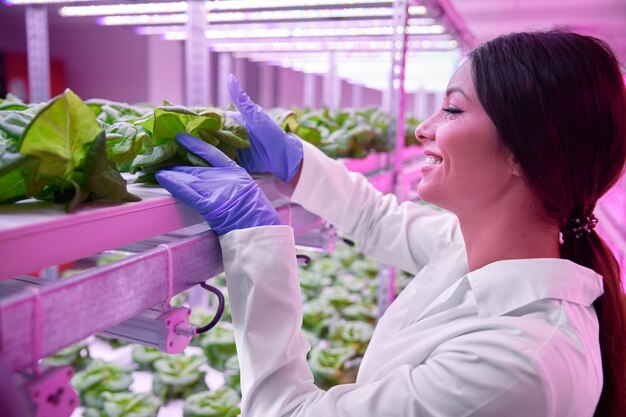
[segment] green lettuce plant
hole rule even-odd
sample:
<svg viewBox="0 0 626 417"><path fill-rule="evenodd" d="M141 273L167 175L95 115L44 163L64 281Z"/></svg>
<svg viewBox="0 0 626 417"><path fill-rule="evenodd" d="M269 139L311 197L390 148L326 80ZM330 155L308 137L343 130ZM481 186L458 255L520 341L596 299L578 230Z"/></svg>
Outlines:
<svg viewBox="0 0 626 417"><path fill-rule="evenodd" d="M329 325L336 316L336 312L334 307L323 299L319 299L315 300L312 300L303 304L303 319L302 328L310 332L319 337L324 337L328 330Z"/></svg>
<svg viewBox="0 0 626 417"><path fill-rule="evenodd" d="M99 360L94 360L88 365L86 369L75 374L71 381L72 386L80 393L81 403L85 406L100 409L103 407L103 393L108 392L126 392L132 383L132 378L130 370L124 369L118 365L113 363L109 363Z"/></svg>
<svg viewBox="0 0 626 417"><path fill-rule="evenodd" d="M201 336L200 345L203 350L209 364L213 368L219 371L224 371L226 362L231 356L236 355L235 339L233 329L223 322L219 322L218 324L206 333Z"/></svg>
<svg viewBox="0 0 626 417"><path fill-rule="evenodd" d="M194 393L207 389L205 381L205 372L200 369L206 362L202 356L194 355L176 354L178 355L165 355L161 358L155 361L153 365L155 370L153 382L153 392L163 401L176 398L184 398Z"/></svg>
<svg viewBox="0 0 626 417"><path fill-rule="evenodd" d="M232 356L225 362L224 379L225 380L224 385L228 386L234 389L239 393L241 393L240 367L237 355Z"/></svg>
<svg viewBox="0 0 626 417"><path fill-rule="evenodd" d="M55 366L63 366L67 365L73 367L76 372L85 369L91 360L87 341L83 340L61 350L50 356L46 357L43 361L44 365Z"/></svg>
<svg viewBox="0 0 626 417"><path fill-rule="evenodd" d="M225 386L213 391L207 391L194 394L188 397L185 401L183 412L183 417L234 417L240 414L240 410L239 406L240 400L240 396L234 389L227 386Z"/></svg>
<svg viewBox="0 0 626 417"><path fill-rule="evenodd" d="M333 346L339 346L350 347L359 355L363 355L373 334L374 326L370 323L359 321L353 321L339 320L331 323L329 331L329 338Z"/></svg>
<svg viewBox="0 0 626 417"><path fill-rule="evenodd" d="M83 414L83 417L157 417L162 402L157 398L151 395L143 393L122 392L116 393L104 392L102 395L103 404L102 408L87 408Z"/></svg>
<svg viewBox="0 0 626 417"><path fill-rule="evenodd" d="M325 347L320 344L311 350L308 361L311 370L314 376L315 384L322 389L327 389L333 386L341 383L354 382L354 375L353 371L354 367L349 361L356 357L356 352L351 347Z"/></svg>
<svg viewBox="0 0 626 417"><path fill-rule="evenodd" d="M133 346L132 354L132 358L134 362L138 365L138 370L154 370L154 363L158 360L165 356L161 351L144 345L137 344Z"/></svg>

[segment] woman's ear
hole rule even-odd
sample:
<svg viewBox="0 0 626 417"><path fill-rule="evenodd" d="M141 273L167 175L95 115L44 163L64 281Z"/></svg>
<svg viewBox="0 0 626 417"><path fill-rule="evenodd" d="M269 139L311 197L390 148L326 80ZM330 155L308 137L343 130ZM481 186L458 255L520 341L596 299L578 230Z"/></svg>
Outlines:
<svg viewBox="0 0 626 417"><path fill-rule="evenodd" d="M523 176L523 173L521 167L519 163L512 152L510 153L509 154L508 161L512 170L513 175L521 177Z"/></svg>

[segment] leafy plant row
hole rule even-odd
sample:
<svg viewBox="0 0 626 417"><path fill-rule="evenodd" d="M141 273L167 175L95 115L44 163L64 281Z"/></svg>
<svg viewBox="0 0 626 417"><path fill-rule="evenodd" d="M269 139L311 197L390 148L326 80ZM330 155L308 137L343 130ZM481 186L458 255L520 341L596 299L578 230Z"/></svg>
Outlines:
<svg viewBox="0 0 626 417"><path fill-rule="evenodd" d="M83 101L68 88L62 95L42 104L26 104L12 96L0 101L0 204L13 203L30 197L64 204L67 212L83 202L97 200L122 201L138 201L138 197L128 192L122 172L139 174L135 181L156 184L154 173L159 169L174 165L207 166L206 162L177 144L175 137L178 132L187 132L215 146L236 161L237 150L250 146L247 130L224 110L213 108L186 108L166 102L161 106L131 105L98 99ZM375 108L358 111L331 110L325 108L319 111L274 109L269 113L285 131L293 133L313 144L333 158L363 158L371 151L382 152L390 150L387 140L389 116ZM406 130L407 141L413 141L413 129L417 121L409 118Z"/></svg>

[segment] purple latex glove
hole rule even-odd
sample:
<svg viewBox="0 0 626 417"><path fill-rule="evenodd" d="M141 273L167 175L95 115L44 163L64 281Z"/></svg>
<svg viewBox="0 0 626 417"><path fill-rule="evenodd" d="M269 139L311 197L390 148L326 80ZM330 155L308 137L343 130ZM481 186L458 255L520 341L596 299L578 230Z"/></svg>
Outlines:
<svg viewBox="0 0 626 417"><path fill-rule="evenodd" d="M285 182L289 182L297 172L303 159L302 144L296 135L288 134L278 126L264 110L261 106L253 102L243 90L238 80L234 75L230 74L228 81L228 90L234 104L239 111L240 115L239 119L248 131L251 145L249 148L238 149L238 154L241 165L250 173L271 173L280 178Z"/></svg>
<svg viewBox="0 0 626 417"><path fill-rule="evenodd" d="M157 171L156 180L175 197L197 210L204 218L215 233L221 236L233 230L261 226L281 224L278 215L267 198L247 172L216 148L191 135L179 132L176 137L177 141L188 150L207 161L213 167L196 167L180 166L165 170Z"/></svg>

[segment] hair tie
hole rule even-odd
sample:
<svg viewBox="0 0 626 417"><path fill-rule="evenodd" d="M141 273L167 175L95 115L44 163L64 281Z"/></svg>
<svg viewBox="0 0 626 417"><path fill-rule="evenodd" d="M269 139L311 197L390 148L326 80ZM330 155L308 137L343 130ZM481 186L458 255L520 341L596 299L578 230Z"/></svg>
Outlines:
<svg viewBox="0 0 626 417"><path fill-rule="evenodd" d="M561 228L561 232L565 235L573 235L577 240L581 237L586 233L591 233L592 229L596 227L598 220L593 213L588 216L579 218L574 218L570 219L566 225Z"/></svg>

